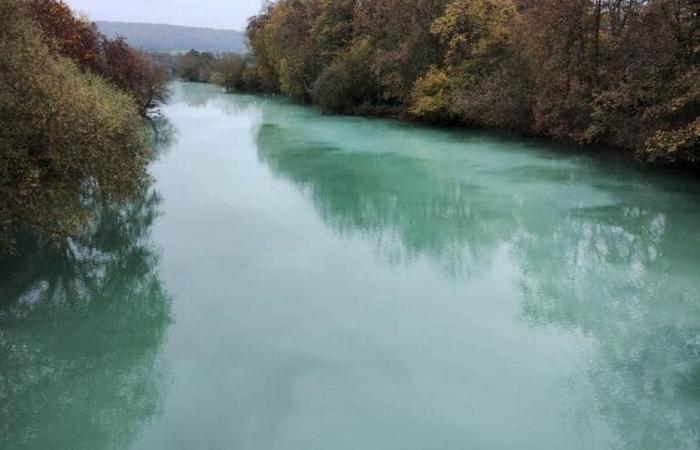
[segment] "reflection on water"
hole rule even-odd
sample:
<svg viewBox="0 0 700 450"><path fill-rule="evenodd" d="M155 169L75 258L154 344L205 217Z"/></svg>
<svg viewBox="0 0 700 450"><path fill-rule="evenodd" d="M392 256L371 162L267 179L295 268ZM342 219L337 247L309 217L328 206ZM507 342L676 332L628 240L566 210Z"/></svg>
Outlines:
<svg viewBox="0 0 700 450"><path fill-rule="evenodd" d="M515 224L509 216L504 218L499 208L504 199L488 195L481 186L431 176L435 169L430 162L390 153L346 152L326 144L315 144L296 139L292 131L275 125L266 124L261 126L258 138L259 157L276 173L287 177L300 185L310 196L319 213L328 224L343 234L357 233L376 242L377 251L393 263L407 262L424 255L449 273L476 276L487 266L503 236L512 233Z"/></svg>
<svg viewBox="0 0 700 450"><path fill-rule="evenodd" d="M159 358L160 350L171 321L170 299L158 275L158 255L150 242L149 231L158 213L160 198L154 190L148 189L137 199L122 209L99 208L89 232L72 242L67 250L58 254L32 242L24 242L19 258L0 267L0 449L125 449L132 443L147 424L160 410L164 394L164 368Z"/></svg>
<svg viewBox="0 0 700 450"><path fill-rule="evenodd" d="M171 148L177 143L177 131L172 123L164 116L160 114L148 119L148 126L151 132L150 134L154 153L154 160L161 158Z"/></svg>
<svg viewBox="0 0 700 450"><path fill-rule="evenodd" d="M531 142L536 164L522 155L484 146L484 154L467 154L460 162L448 148L441 154L423 154L419 149L437 147L433 141L456 139L456 133L384 126L382 138L368 134L357 145L342 139L344 125L335 123L336 138L316 131L313 125L280 112L280 105L272 104L257 132L258 157L277 175L294 182L308 195L323 221L343 235L357 235L373 240L377 251L393 263L409 263L423 258L454 279L479 277L490 269L498 249L505 248L518 273L514 285L520 301L522 319L534 327L553 326L580 333L594 343L585 372L588 385L572 385L573 390L591 391L596 404L578 404L574 415L583 427L591 412L601 414L615 431L614 449L697 449L700 445L700 287L698 253L700 235L695 231L700 219L697 187L693 184L571 156L551 154Z"/></svg>
<svg viewBox="0 0 700 450"><path fill-rule="evenodd" d="M199 109L212 106L230 115L238 113L243 110L260 105L264 102L263 97L252 95L236 95L235 101L230 101L232 96L223 95L224 89L201 83L193 82L175 84L172 88L176 98L187 106L194 109Z"/></svg>
<svg viewBox="0 0 700 450"><path fill-rule="evenodd" d="M581 211L551 230L549 235L524 234L514 247L522 272L520 280L523 316L535 325L554 324L561 327L579 329L596 341L595 352L586 371L599 408L618 431L619 449L691 449L700 446L700 290L693 255L698 243L691 240L682 243L681 236L693 236L691 221L671 208L641 208L627 203L622 195L622 202L614 207Z"/></svg>

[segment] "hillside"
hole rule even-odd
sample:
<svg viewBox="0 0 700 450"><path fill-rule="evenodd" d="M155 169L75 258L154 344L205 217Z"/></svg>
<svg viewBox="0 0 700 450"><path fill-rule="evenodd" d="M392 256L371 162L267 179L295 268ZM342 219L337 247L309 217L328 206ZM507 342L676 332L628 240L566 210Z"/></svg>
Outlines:
<svg viewBox="0 0 700 450"><path fill-rule="evenodd" d="M122 36L132 45L145 51L160 52L180 52L192 49L214 53L231 52L242 53L247 51L245 36L242 32L237 31L158 24L97 21L96 23L102 33L111 38Z"/></svg>

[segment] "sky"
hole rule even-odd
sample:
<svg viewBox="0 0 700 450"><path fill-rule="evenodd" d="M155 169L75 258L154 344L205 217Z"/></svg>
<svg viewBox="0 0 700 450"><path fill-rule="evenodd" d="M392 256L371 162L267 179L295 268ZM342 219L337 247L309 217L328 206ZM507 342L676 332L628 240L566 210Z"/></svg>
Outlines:
<svg viewBox="0 0 700 450"><path fill-rule="evenodd" d="M262 1L257 0L109 0L64 0L74 11L87 14L92 20L143 22L243 30L246 26L247 18L255 14L259 11Z"/></svg>

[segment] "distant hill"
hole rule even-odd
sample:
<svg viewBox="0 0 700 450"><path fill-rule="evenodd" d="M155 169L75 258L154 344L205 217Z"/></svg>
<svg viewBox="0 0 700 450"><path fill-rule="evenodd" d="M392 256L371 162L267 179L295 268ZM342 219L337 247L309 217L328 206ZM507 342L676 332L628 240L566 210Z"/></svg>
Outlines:
<svg viewBox="0 0 700 450"><path fill-rule="evenodd" d="M133 46L145 51L170 53L187 51L191 49L216 53L231 52L242 53L247 51L245 35L241 32L233 30L226 30L158 24L115 22L97 21L96 24L102 33L111 38L122 36Z"/></svg>

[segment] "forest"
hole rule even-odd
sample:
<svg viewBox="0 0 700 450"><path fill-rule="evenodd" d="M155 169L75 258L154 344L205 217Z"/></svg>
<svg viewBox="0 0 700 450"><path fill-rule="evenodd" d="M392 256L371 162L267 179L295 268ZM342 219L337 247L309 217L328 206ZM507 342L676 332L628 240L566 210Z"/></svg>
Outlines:
<svg viewBox="0 0 700 450"><path fill-rule="evenodd" d="M164 71L121 39L109 39L98 32L94 23L76 16L61 0L0 0L0 179L0 255L15 253L18 234L29 233L57 246L65 246L68 238L87 228L96 204L123 204L140 191L148 177L146 169L153 153L146 120L167 97L167 76Z"/></svg>
<svg viewBox="0 0 700 450"><path fill-rule="evenodd" d="M440 124L503 129L527 135L543 136L584 144L599 144L618 148L645 161L697 167L700 150L700 3L688 0L281 0L267 3L259 14L249 20L247 32L251 53L247 58L230 54L222 57L194 52L186 55L181 73L186 80L215 82L233 90L278 93L333 113L385 115Z"/></svg>

